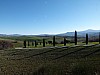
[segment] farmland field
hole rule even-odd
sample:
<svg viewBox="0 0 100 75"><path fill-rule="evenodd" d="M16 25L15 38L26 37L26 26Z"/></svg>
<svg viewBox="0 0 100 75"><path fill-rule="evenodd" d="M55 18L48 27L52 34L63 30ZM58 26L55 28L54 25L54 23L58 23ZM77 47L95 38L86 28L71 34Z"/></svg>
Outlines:
<svg viewBox="0 0 100 75"><path fill-rule="evenodd" d="M74 46L58 47L42 48L26 49L10 49L0 50L0 75L97 75L95 74L100 75L100 45L99 45L95 44L97 45L81 46Z"/></svg>

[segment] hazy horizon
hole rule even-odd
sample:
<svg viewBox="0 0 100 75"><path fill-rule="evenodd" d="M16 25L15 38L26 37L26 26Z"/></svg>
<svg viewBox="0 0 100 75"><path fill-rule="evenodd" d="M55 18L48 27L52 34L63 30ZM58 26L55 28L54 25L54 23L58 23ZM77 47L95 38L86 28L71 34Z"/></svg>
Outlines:
<svg viewBox="0 0 100 75"><path fill-rule="evenodd" d="M36 34L22 34L12 33L12 34L0 33L0 34L11 35L54 35L58 34L56 35L61 34L68 33L66 32L62 33L58 33L52 34L48 33ZM74 32L76 31L79 32L84 31L88 31L89 30L89 31L94 29L87 29L88 30L84 30L78 31L79 30L69 31L67 32ZM94 31L96 31L95 29ZM99 31L100 31L100 30L99 29Z"/></svg>
<svg viewBox="0 0 100 75"><path fill-rule="evenodd" d="M88 29L99 30L100 30L100 0L0 0L0 34L18 34L31 35L48 34L57 34L69 32L72 32L76 30L79 31L83 31Z"/></svg>

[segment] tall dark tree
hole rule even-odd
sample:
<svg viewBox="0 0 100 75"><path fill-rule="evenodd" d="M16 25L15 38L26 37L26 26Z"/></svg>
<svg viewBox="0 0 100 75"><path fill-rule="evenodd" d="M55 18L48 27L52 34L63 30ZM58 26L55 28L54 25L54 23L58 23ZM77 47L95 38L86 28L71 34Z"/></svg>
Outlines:
<svg viewBox="0 0 100 75"><path fill-rule="evenodd" d="M99 45L100 43L100 31L99 33Z"/></svg>
<svg viewBox="0 0 100 75"><path fill-rule="evenodd" d="M48 44L48 42L45 43Z"/></svg>
<svg viewBox="0 0 100 75"><path fill-rule="evenodd" d="M34 42L32 40L32 46L34 46Z"/></svg>
<svg viewBox="0 0 100 75"><path fill-rule="evenodd" d="M64 46L66 46L66 38L64 38Z"/></svg>
<svg viewBox="0 0 100 75"><path fill-rule="evenodd" d="M30 46L30 41L28 41L28 46Z"/></svg>
<svg viewBox="0 0 100 75"><path fill-rule="evenodd" d="M53 46L55 46L55 36L53 36Z"/></svg>
<svg viewBox="0 0 100 75"><path fill-rule="evenodd" d="M86 46L88 43L88 34L86 34Z"/></svg>
<svg viewBox="0 0 100 75"><path fill-rule="evenodd" d="M37 43L35 39L35 47L37 47Z"/></svg>
<svg viewBox="0 0 100 75"><path fill-rule="evenodd" d="M45 47L45 39L43 39L43 47Z"/></svg>
<svg viewBox="0 0 100 75"><path fill-rule="evenodd" d="M77 45L77 31L75 31L75 45Z"/></svg>
<svg viewBox="0 0 100 75"><path fill-rule="evenodd" d="M24 44L24 48L26 48L26 40L22 43Z"/></svg>
<svg viewBox="0 0 100 75"><path fill-rule="evenodd" d="M41 41L40 44L41 46Z"/></svg>

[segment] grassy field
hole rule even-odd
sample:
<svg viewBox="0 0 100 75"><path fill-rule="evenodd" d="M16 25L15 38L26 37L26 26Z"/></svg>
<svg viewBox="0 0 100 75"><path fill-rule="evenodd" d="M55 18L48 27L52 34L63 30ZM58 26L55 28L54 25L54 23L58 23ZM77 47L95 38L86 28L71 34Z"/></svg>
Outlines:
<svg viewBox="0 0 100 75"><path fill-rule="evenodd" d="M61 47L48 48L32 49L14 49L0 50L0 75L97 75L95 74L100 75L100 45L95 45L91 46L77 46Z"/></svg>
<svg viewBox="0 0 100 75"><path fill-rule="evenodd" d="M43 45L42 42L43 44L43 39L45 39L45 42L52 41L53 41L53 36L44 36L46 37L40 36L42 37L38 36L13 36L9 37L11 36L7 36L5 37L0 37L0 40L4 40L11 41L13 43L14 47L14 48L19 47L23 47L23 41L26 40L27 40L27 47L35 48L35 46L32 46L32 41L36 40L38 44L38 45L36 46L40 48L44 46ZM61 44L62 41L64 41L64 37L56 36L56 40L55 38L56 43L59 43L57 44L55 45L57 46L64 46L64 44ZM70 41L70 42L66 44L66 46L73 46L74 44L74 37L72 36L73 37L68 36L67 35L66 40ZM77 41L78 39L78 45L85 45L85 38L83 37L78 37ZM96 43L96 41L94 42L89 42L89 44L98 44L98 40ZM46 44L46 47L50 47L54 45L51 44ZM28 41L30 41L30 46L28 46ZM88 39L92 39L94 38L90 38ZM41 41L41 46L40 44ZM34 44L35 44L35 43L34 42Z"/></svg>

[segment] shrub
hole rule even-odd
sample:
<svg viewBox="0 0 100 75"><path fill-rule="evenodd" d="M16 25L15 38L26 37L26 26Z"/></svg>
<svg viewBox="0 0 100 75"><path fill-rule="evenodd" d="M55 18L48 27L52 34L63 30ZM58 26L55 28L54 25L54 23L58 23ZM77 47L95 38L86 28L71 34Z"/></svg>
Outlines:
<svg viewBox="0 0 100 75"><path fill-rule="evenodd" d="M69 75L95 75L96 70L93 65L91 65L84 63L79 63L75 65L74 65L71 70L71 74Z"/></svg>
<svg viewBox="0 0 100 75"><path fill-rule="evenodd" d="M52 41L48 41L49 44L52 44Z"/></svg>
<svg viewBox="0 0 100 75"><path fill-rule="evenodd" d="M4 49L13 48L13 44L9 41L0 40L0 49Z"/></svg>
<svg viewBox="0 0 100 75"><path fill-rule="evenodd" d="M46 75L46 68L44 67L40 67L38 70L33 73L33 75Z"/></svg>

